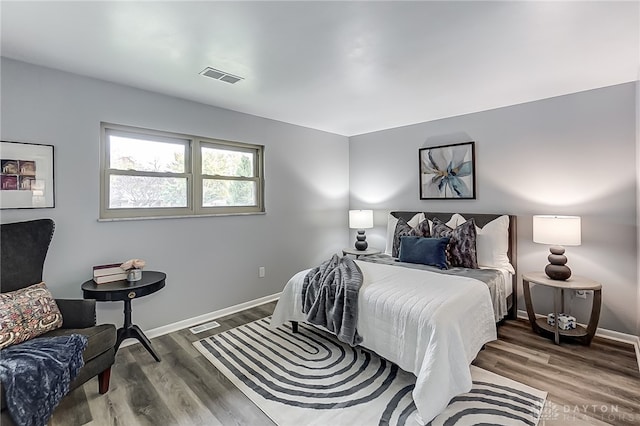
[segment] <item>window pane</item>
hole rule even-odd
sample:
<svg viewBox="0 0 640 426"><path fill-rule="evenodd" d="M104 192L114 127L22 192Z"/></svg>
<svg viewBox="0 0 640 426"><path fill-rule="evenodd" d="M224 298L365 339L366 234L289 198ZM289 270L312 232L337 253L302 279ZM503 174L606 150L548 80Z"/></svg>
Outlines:
<svg viewBox="0 0 640 426"><path fill-rule="evenodd" d="M214 175L240 177L254 177L254 154L250 152L246 152L206 147L201 148L202 173L206 175Z"/></svg>
<svg viewBox="0 0 640 426"><path fill-rule="evenodd" d="M109 168L123 170L130 170L156 172L185 173L185 157L186 145L181 144L146 140L111 135L109 136L110 160Z"/></svg>
<svg viewBox="0 0 640 426"><path fill-rule="evenodd" d="M202 207L230 206L253 206L257 204L256 199L256 183L251 181L221 180L203 179L203 194Z"/></svg>
<svg viewBox="0 0 640 426"><path fill-rule="evenodd" d="M175 207L188 207L187 200L187 178L154 177L110 175L110 197L109 208L152 208Z"/></svg>

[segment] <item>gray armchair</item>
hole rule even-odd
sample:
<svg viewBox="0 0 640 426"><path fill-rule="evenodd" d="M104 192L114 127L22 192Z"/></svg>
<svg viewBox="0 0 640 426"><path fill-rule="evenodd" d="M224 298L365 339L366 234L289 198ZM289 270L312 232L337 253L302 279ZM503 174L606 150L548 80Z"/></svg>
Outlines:
<svg viewBox="0 0 640 426"><path fill-rule="evenodd" d="M0 225L0 239L1 243L0 260L0 292L10 292L42 281L44 262L55 228L54 221L49 218ZM55 299L63 318L63 324L61 328L49 332L41 336L50 336L69 335L73 333L84 334L88 339L88 344L83 354L85 364L69 387L72 390L98 375L98 390L101 395L109 390L110 371L115 359L116 328L113 324L96 325L95 300L81 300ZM0 424L13 424L6 409L5 393L3 388L0 394L1 403Z"/></svg>

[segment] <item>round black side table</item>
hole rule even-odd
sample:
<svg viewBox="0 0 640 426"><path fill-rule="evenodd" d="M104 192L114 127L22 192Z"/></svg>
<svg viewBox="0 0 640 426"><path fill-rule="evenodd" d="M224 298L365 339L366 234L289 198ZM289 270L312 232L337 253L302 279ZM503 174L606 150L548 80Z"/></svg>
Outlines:
<svg viewBox="0 0 640 426"><path fill-rule="evenodd" d="M117 340L115 346L116 353L123 340L130 338L135 338L143 345L156 361L160 362L160 358L152 347L149 340L138 326L132 323L131 318L131 301L135 298L143 297L156 292L165 286L166 273L151 271L143 271L141 280L130 282L123 280L100 284L96 284L93 280L88 280L82 284L83 296L86 299L94 299L97 301L124 301L124 322L123 327L117 330Z"/></svg>

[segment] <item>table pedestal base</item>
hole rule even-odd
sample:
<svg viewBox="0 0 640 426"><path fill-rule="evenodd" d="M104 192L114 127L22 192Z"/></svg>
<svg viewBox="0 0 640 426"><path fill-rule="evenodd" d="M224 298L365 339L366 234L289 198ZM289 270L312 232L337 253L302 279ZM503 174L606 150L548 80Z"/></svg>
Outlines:
<svg viewBox="0 0 640 426"><path fill-rule="evenodd" d="M115 347L116 354L122 342L123 341L128 338L135 338L141 343L157 362L160 362L160 358L152 347L150 341L138 326L132 323L131 318L131 300L124 300L124 323L123 327L117 330L117 338Z"/></svg>

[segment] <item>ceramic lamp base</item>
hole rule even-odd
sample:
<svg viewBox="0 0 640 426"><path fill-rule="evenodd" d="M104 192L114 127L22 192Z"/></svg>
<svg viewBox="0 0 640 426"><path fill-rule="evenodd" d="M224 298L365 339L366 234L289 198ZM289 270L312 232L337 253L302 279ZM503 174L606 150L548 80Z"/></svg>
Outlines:
<svg viewBox="0 0 640 426"><path fill-rule="evenodd" d="M550 249L551 254L548 257L549 264L545 267L545 272L547 276L551 279L556 280L566 280L571 277L571 272L570 267L566 266L567 258L564 254L565 250L563 246L552 246Z"/></svg>
<svg viewBox="0 0 640 426"><path fill-rule="evenodd" d="M366 242L366 238L365 231L363 230L358 230L357 233L357 240L355 244L355 248L360 251L364 251L368 248L368 243Z"/></svg>

